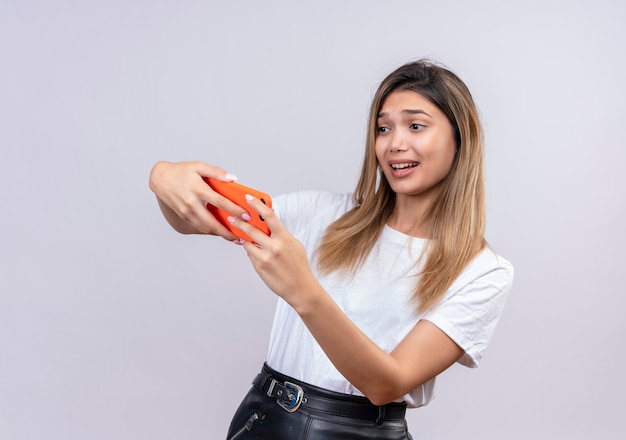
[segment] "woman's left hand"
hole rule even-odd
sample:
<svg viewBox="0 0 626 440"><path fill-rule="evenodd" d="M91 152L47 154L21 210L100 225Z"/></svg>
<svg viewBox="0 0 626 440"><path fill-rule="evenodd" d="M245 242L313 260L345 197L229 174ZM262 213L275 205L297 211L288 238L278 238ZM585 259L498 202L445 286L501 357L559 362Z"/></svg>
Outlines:
<svg viewBox="0 0 626 440"><path fill-rule="evenodd" d="M255 270L269 288L281 297L297 310L297 304L308 299L305 293L317 291L309 288L316 285L317 281L312 272L305 248L300 241L293 237L276 216L273 210L254 197L246 195L246 199L251 208L263 217L271 232L271 236L266 235L255 227L240 219L233 216L228 219L234 226L247 234L254 242L243 241L242 243Z"/></svg>

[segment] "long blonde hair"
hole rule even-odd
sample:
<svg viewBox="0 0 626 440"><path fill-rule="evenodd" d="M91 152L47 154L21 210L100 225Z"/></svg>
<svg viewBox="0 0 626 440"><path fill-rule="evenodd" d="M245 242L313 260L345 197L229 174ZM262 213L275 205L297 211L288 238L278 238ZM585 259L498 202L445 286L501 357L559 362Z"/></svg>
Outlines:
<svg viewBox="0 0 626 440"><path fill-rule="evenodd" d="M379 167L375 152L378 114L385 100L390 93L397 90L409 90L419 93L441 109L451 123L457 145L457 152L448 175L440 184L441 190L427 214L431 220L427 245L421 258L425 258L414 294L419 310L423 312L439 303L452 283L467 265L486 245L484 238L485 218L483 155L483 136L477 110L469 90L459 77L447 69L426 60L418 60L399 67L382 81L373 99L370 109L364 158L360 177L353 196L358 205L327 227L316 254L318 268L324 273L335 271L352 274L360 267L373 248L395 206L395 194Z"/></svg>

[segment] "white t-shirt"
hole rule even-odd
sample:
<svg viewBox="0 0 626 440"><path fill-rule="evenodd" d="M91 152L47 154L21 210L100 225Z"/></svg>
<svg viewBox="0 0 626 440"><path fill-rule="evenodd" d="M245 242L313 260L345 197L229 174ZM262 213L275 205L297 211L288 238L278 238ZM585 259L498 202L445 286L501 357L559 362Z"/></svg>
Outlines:
<svg viewBox="0 0 626 440"><path fill-rule="evenodd" d="M411 297L418 281L416 262L427 240L411 237L385 226L379 240L363 265L352 278L336 274L322 275L312 266L317 279L344 312L366 335L387 352L391 352L421 318L430 321L452 338L465 352L458 362L466 366L476 367L490 339L501 313L512 282L513 268L511 264L488 249L481 252L454 282L439 305L425 314L419 313ZM305 382L338 392L357 395L364 395L350 384L333 365L297 314L286 302L279 298L272 329L267 362L275 370ZM354 207L355 203L351 194L336 194L320 192L301 192L276 197L273 201L274 210L287 229L305 245L311 263L326 226ZM435 378L410 392L402 398L411 407L424 406L434 398Z"/></svg>

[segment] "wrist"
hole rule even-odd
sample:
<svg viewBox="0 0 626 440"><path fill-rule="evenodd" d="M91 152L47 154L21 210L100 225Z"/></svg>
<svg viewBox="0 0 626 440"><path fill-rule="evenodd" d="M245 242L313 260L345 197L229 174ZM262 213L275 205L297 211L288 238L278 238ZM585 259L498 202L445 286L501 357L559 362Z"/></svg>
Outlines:
<svg viewBox="0 0 626 440"><path fill-rule="evenodd" d="M160 181L162 178L164 172L164 168L165 168L171 163L164 161L156 162L151 170L149 177L149 186L152 191L156 194L158 190Z"/></svg>
<svg viewBox="0 0 626 440"><path fill-rule="evenodd" d="M317 312L323 305L325 300L330 298L327 293L318 281L313 276L309 281L301 284L301 287L295 292L291 306L303 319Z"/></svg>

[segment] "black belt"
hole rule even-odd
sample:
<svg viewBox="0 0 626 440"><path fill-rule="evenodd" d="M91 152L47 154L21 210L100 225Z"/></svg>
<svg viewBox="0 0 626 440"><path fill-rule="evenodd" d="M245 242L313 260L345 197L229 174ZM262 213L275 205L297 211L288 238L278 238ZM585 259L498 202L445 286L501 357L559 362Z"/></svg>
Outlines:
<svg viewBox="0 0 626 440"><path fill-rule="evenodd" d="M333 415L359 419L372 420L379 424L385 421L392 420L404 419L406 410L406 404L393 402L383 406L377 406L371 403L366 397L354 396L338 393L302 382L281 374L275 371L265 364L262 371L253 381L253 385L269 397L276 399L277 403L287 411L294 412L300 407Z"/></svg>

